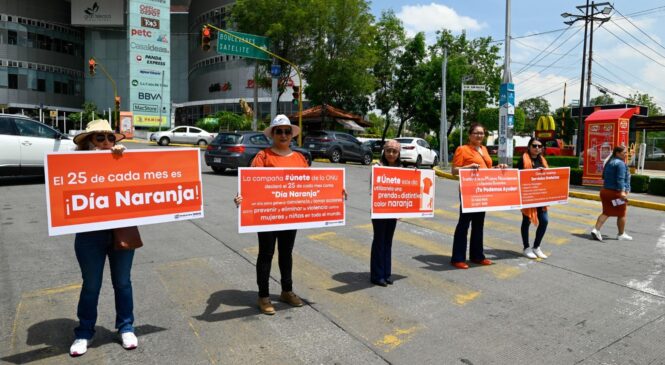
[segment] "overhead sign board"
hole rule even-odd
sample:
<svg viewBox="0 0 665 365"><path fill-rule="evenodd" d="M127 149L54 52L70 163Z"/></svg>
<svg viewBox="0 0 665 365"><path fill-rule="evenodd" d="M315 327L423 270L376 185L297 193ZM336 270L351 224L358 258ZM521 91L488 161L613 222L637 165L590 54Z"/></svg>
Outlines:
<svg viewBox="0 0 665 365"><path fill-rule="evenodd" d="M71 0L71 24L83 26L124 26L124 1L110 0Z"/></svg>
<svg viewBox="0 0 665 365"><path fill-rule="evenodd" d="M217 52L223 54L234 55L249 58L264 60L271 60L272 58L266 53L261 51L234 37L218 31L217 48ZM263 49L268 49L268 39L269 38L255 35L230 31L226 31L232 34Z"/></svg>
<svg viewBox="0 0 665 365"><path fill-rule="evenodd" d="M465 91L486 91L486 86L484 85L470 85L464 84L461 88Z"/></svg>
<svg viewBox="0 0 665 365"><path fill-rule="evenodd" d="M133 126L150 127L170 127L169 121L171 100L170 89L170 46L171 42L170 25L170 0L129 0L128 26L127 33L128 39L130 76L129 85L129 110L133 115Z"/></svg>

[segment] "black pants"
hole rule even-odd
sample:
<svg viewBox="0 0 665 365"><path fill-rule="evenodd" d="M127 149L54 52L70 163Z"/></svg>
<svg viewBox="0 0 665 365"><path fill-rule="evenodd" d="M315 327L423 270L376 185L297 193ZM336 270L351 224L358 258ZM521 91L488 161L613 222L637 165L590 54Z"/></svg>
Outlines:
<svg viewBox="0 0 665 365"><path fill-rule="evenodd" d="M371 249L370 276L372 281L377 281L390 279L391 273L391 251L392 243L397 221L396 219L372 219L373 230L374 234Z"/></svg>
<svg viewBox="0 0 665 365"><path fill-rule="evenodd" d="M484 226L485 212L466 213L462 213L460 208L460 214L454 235L451 263L462 262L466 261L467 239L468 230L471 224L470 253L470 260L482 260L485 258L483 250L483 230Z"/></svg>
<svg viewBox="0 0 665 365"><path fill-rule="evenodd" d="M269 297L269 283L272 259L274 254L276 240L278 245L278 261L281 277L281 285L283 291L292 291L292 252L297 230L285 230L287 231L265 232L258 232L259 250L256 267L257 278L257 282L259 290L259 297Z"/></svg>
<svg viewBox="0 0 665 365"><path fill-rule="evenodd" d="M538 248L540 245L546 231L548 224L548 212L541 207L537 207L537 213L539 224L536 231L536 235L534 243L533 248ZM523 242L524 249L529 248L529 227L531 223L529 217L523 215L523 219L521 227L521 234Z"/></svg>

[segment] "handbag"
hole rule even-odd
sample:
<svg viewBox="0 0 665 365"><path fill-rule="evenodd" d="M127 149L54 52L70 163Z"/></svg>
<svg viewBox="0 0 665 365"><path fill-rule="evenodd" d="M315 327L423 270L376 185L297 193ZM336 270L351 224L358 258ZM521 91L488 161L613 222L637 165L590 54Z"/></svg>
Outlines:
<svg viewBox="0 0 665 365"><path fill-rule="evenodd" d="M137 226L127 227L117 228L113 229L113 244L115 250L131 250L139 248L143 246L143 243Z"/></svg>

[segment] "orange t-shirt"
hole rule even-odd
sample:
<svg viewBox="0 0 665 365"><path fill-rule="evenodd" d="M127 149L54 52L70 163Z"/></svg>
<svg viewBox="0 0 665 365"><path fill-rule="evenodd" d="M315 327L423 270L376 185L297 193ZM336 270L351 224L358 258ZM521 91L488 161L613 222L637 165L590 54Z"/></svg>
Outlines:
<svg viewBox="0 0 665 365"><path fill-rule="evenodd" d="M303 167L307 168L308 164L306 158L300 153L294 150L289 156L282 156L276 153L269 148L268 148L258 152L251 165L253 167Z"/></svg>
<svg viewBox="0 0 665 365"><path fill-rule="evenodd" d="M464 145L458 147L455 152L453 159L453 165L456 167L460 167L468 165L472 163L476 163L482 168L492 168L492 161L488 151L485 146L481 145L482 155L474 148L469 145Z"/></svg>

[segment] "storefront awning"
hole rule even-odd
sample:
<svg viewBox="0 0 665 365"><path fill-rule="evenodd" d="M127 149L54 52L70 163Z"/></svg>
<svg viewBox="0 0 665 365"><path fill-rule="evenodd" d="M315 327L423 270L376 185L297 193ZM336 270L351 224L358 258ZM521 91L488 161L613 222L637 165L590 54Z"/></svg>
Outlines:
<svg viewBox="0 0 665 365"><path fill-rule="evenodd" d="M362 127L355 122L356 121L341 119L337 119L336 121L340 124L346 129L352 130L355 131L364 132L365 128Z"/></svg>

